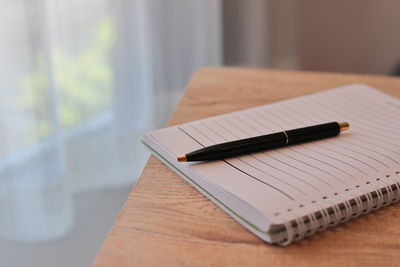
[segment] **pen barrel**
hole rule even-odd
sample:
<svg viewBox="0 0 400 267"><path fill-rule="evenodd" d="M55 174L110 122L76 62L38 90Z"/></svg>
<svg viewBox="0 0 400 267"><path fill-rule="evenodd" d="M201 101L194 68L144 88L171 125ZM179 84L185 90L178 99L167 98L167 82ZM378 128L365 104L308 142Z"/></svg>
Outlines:
<svg viewBox="0 0 400 267"><path fill-rule="evenodd" d="M186 154L186 161L203 161L216 160L247 154L254 153L283 146L296 144L335 136L340 133L340 125L336 122L328 123L281 132L234 141L210 146Z"/></svg>
<svg viewBox="0 0 400 267"><path fill-rule="evenodd" d="M291 130L286 131L288 138L288 145L290 145L322 139L330 137L334 137L340 133L340 127L339 123L335 122L323 124Z"/></svg>
<svg viewBox="0 0 400 267"><path fill-rule="evenodd" d="M253 137L251 138L214 145L204 148L195 151L186 155L187 161L192 161L215 160L246 154L258 152L286 145L286 136L283 132L279 132L264 136Z"/></svg>

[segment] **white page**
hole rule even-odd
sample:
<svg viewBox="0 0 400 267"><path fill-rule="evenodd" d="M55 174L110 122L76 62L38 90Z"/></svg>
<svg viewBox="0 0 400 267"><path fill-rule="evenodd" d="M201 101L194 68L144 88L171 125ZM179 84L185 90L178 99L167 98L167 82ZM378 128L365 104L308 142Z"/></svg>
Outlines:
<svg viewBox="0 0 400 267"><path fill-rule="evenodd" d="M360 194L399 180L400 160L400 101L367 86L356 84L237 112L227 114L163 129L149 133L158 143L167 149L174 158L202 147L233 140L334 121L346 121L350 123L350 130L333 138L251 154L219 161L196 163L172 163L177 166L185 165L212 184L229 192L255 208L272 221L283 220L276 217L287 211L294 212L300 209L317 210L339 196L348 199Z"/></svg>

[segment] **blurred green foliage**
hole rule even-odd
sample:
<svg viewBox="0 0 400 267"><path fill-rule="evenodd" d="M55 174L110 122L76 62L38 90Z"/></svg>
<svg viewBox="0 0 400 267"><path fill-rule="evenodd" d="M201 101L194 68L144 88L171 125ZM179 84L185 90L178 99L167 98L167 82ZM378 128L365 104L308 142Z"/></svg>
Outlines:
<svg viewBox="0 0 400 267"><path fill-rule="evenodd" d="M51 66L48 65L43 54L38 57L37 64L34 70L21 79L22 88L19 100L19 105L23 110L32 114L37 122L36 136L34 136L35 141L48 137L54 130L54 118L52 123L51 105L55 105L57 111L56 119L61 127L66 130L76 127L108 110L112 103L112 88L114 80L111 62L111 52L116 39L115 30L115 26L111 17L105 17L100 21L93 34L91 45L75 55L68 54L66 50L61 47L54 48L51 53ZM55 98L54 100L50 90L50 85L49 73L53 78L53 82L55 89Z"/></svg>

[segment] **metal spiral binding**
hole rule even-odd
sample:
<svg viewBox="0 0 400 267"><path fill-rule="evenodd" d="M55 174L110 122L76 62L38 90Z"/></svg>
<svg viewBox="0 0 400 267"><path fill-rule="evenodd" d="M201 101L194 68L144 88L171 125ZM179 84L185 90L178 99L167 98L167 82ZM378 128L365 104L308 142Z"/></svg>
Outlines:
<svg viewBox="0 0 400 267"><path fill-rule="evenodd" d="M332 197L325 197L320 201L313 201L312 204L319 209L315 212L310 212L310 208L305 205L300 205L298 209L290 209L284 216L284 217L286 232L285 236L278 244L284 246L313 234L318 231L322 231L329 227L332 227L340 223L370 212L386 206L399 200L400 198L400 181L394 177L399 177L400 171L396 171L395 175L387 175L383 178L379 178L372 182L367 182L363 185L358 185L351 189L347 189L342 193L337 193Z"/></svg>

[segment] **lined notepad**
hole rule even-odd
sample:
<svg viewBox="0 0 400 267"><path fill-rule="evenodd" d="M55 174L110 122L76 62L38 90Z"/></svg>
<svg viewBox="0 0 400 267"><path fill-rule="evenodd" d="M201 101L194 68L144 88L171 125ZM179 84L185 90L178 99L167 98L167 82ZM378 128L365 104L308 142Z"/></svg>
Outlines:
<svg viewBox="0 0 400 267"><path fill-rule="evenodd" d="M337 224L395 201L399 198L400 166L400 100L364 85L351 85L301 97L166 128L147 133L143 138L143 142L162 160L186 180L252 232L267 242L285 244ZM194 163L179 163L176 158L181 155L203 147L219 143L323 123L333 121L349 121L350 131L345 132L336 137L217 161Z"/></svg>

